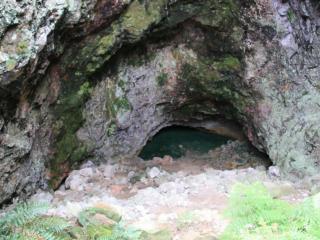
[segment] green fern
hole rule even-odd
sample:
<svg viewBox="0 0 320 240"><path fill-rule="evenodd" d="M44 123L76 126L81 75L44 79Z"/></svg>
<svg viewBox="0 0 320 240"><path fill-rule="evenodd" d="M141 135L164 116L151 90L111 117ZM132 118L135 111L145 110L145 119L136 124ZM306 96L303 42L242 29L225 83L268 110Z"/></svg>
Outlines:
<svg viewBox="0 0 320 240"><path fill-rule="evenodd" d="M30 202L32 203L23 203L17 206L10 212L5 215L0 221L0 226L11 226L11 227L15 226L17 227L22 226L27 222L35 218L40 215L45 213L48 209L49 208L48 204L42 203Z"/></svg>
<svg viewBox="0 0 320 240"><path fill-rule="evenodd" d="M36 239L47 240L58 240L71 239L67 232L64 231L71 226L69 225L66 220L58 217L54 217L44 216L50 206L46 203L32 202L29 203L23 203L15 207L12 211L8 212L5 216L0 219L0 236L4 236L3 239L14 240L32 240Z"/></svg>
<svg viewBox="0 0 320 240"><path fill-rule="evenodd" d="M320 208L315 205L314 198L307 199L304 203L297 205L291 205L287 202L272 198L266 188L261 183L256 183L251 185L237 184L233 190L230 197L230 206L227 212L227 216L232 220L224 233L220 238L222 240L267 240L271 239L284 240L320 240Z"/></svg>
<svg viewBox="0 0 320 240"><path fill-rule="evenodd" d="M105 208L89 208L82 211L79 215L78 221L81 226L72 225L62 218L54 216L46 216L45 214L49 207L47 204L41 203L23 203L19 205L0 219L0 240L69 240L73 239L84 240L138 240L142 232L133 229L127 228L120 222L121 216L112 210ZM111 220L111 224L105 225L94 218L96 214L104 215L106 217Z"/></svg>

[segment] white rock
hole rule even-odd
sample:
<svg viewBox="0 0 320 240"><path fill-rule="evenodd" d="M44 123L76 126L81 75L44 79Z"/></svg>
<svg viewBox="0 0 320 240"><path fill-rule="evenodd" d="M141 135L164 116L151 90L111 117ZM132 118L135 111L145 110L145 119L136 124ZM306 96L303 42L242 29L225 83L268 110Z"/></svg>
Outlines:
<svg viewBox="0 0 320 240"><path fill-rule="evenodd" d="M95 167L95 164L91 161L90 160L84 163L80 166L80 169L88 168L92 168Z"/></svg>
<svg viewBox="0 0 320 240"><path fill-rule="evenodd" d="M53 195L51 193L40 190L38 190L36 194L31 197L31 201L40 202L51 203L53 199Z"/></svg>
<svg viewBox="0 0 320 240"><path fill-rule="evenodd" d="M115 184L124 185L128 184L128 182L129 182L127 177L119 177L115 179L114 179L113 183Z"/></svg>
<svg viewBox="0 0 320 240"><path fill-rule="evenodd" d="M94 174L94 172L92 168L84 168L80 170L79 169L79 173L81 176L88 177L92 177Z"/></svg>
<svg viewBox="0 0 320 240"><path fill-rule="evenodd" d="M268 175L271 177L280 177L280 171L278 167L276 166L272 166L270 167L269 167L268 171Z"/></svg>
<svg viewBox="0 0 320 240"><path fill-rule="evenodd" d="M266 171L266 167L262 165L258 166L255 168L257 171L264 171L262 172Z"/></svg>
<svg viewBox="0 0 320 240"><path fill-rule="evenodd" d="M161 175L161 171L158 169L160 168L154 167L150 169L147 173L147 175L148 177L153 179L160 176Z"/></svg>
<svg viewBox="0 0 320 240"><path fill-rule="evenodd" d="M85 182L86 184L86 179L80 175L77 175L75 174L70 176L66 179L65 184L66 189L69 189L77 191L82 191L84 188Z"/></svg>
<svg viewBox="0 0 320 240"><path fill-rule="evenodd" d="M134 171L130 171L128 174L128 179L130 179L135 176L135 172Z"/></svg>
<svg viewBox="0 0 320 240"><path fill-rule="evenodd" d="M114 176L115 172L115 167L112 165L106 165L103 170L103 176L106 178L112 178Z"/></svg>

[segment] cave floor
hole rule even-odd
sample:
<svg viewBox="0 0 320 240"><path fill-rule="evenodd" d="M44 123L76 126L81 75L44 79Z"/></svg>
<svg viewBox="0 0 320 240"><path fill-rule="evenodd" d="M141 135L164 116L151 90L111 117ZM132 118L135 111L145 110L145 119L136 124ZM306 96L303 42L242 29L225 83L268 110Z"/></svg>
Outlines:
<svg viewBox="0 0 320 240"><path fill-rule="evenodd" d="M155 158L150 161L143 161L139 159L113 164L105 164L97 166L89 162L83 165L81 169L72 172L62 187L53 194L39 192L32 198L47 200L51 202L53 206L49 213L53 215L59 215L74 220L78 213L84 208L98 206L107 206L113 208L121 214L124 223L129 226L149 232L163 234L158 239L175 239L179 240L208 239L217 239L229 223L223 213L228 205L228 195L236 182L251 183L258 181L262 182L275 197L294 202L299 202L310 195L310 191L303 187L298 187L292 182L281 180L273 167L267 170L266 166L241 161L234 158L234 163L228 162L228 170L216 169L217 165L208 160L209 156L197 158L191 155L175 160L168 156L163 158ZM226 148L219 151L230 151Z"/></svg>

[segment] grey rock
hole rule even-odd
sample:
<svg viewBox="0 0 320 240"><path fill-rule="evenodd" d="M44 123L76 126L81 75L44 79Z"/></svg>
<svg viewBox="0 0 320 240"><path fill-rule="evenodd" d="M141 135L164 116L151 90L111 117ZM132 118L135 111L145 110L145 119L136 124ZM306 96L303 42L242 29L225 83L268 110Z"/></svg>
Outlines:
<svg viewBox="0 0 320 240"><path fill-rule="evenodd" d="M134 171L130 171L128 174L128 178L129 180L137 175L136 174Z"/></svg>
<svg viewBox="0 0 320 240"><path fill-rule="evenodd" d="M106 178L112 178L114 176L116 169L117 168L113 165L106 165L103 169L103 176Z"/></svg>
<svg viewBox="0 0 320 240"><path fill-rule="evenodd" d="M274 177L279 178L281 176L280 171L280 169L276 166L271 166L271 168L270 166L268 170L268 174L270 177Z"/></svg>
<svg viewBox="0 0 320 240"><path fill-rule="evenodd" d="M94 175L94 171L93 168L88 167L86 168L80 169L79 172L80 175L85 177L89 177L88 178L93 176Z"/></svg>
<svg viewBox="0 0 320 240"><path fill-rule="evenodd" d="M161 175L161 171L158 169L160 168L155 167L151 168L151 169L147 171L147 176L152 179L159 177Z"/></svg>
<svg viewBox="0 0 320 240"><path fill-rule="evenodd" d="M68 189L76 191L83 191L85 186L86 181L87 183L87 178L84 177L79 174L79 171L75 171L66 179L65 184L65 188Z"/></svg>
<svg viewBox="0 0 320 240"><path fill-rule="evenodd" d="M91 161L90 160L86 162L82 164L81 163L80 169L87 168L91 168L95 167L95 164Z"/></svg>
<svg viewBox="0 0 320 240"><path fill-rule="evenodd" d="M50 204L53 200L54 197L52 193L40 190L38 190L36 194L31 197L30 200L34 202L44 202Z"/></svg>

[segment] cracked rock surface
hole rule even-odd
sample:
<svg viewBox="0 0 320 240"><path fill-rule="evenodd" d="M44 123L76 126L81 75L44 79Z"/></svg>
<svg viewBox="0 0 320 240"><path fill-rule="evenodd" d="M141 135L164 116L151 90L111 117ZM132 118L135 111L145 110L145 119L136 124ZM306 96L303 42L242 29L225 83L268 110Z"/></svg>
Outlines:
<svg viewBox="0 0 320 240"><path fill-rule="evenodd" d="M24 0L18 1L4 0L0 4L0 204L15 196L26 197L39 188L58 188L62 181L85 160L89 159L95 163L115 162L135 157L149 139L166 126L174 125L210 127L210 131L218 132L227 127L223 119L234 120L240 124L245 136L259 150L266 153L279 169L279 174L292 178L316 175L319 171L320 142L319 133L320 102L319 85L319 26L319 7L316 0L258 0L254 1L234 0L173 1L169 0L146 1L136 0L50 0L38 1Z"/></svg>

